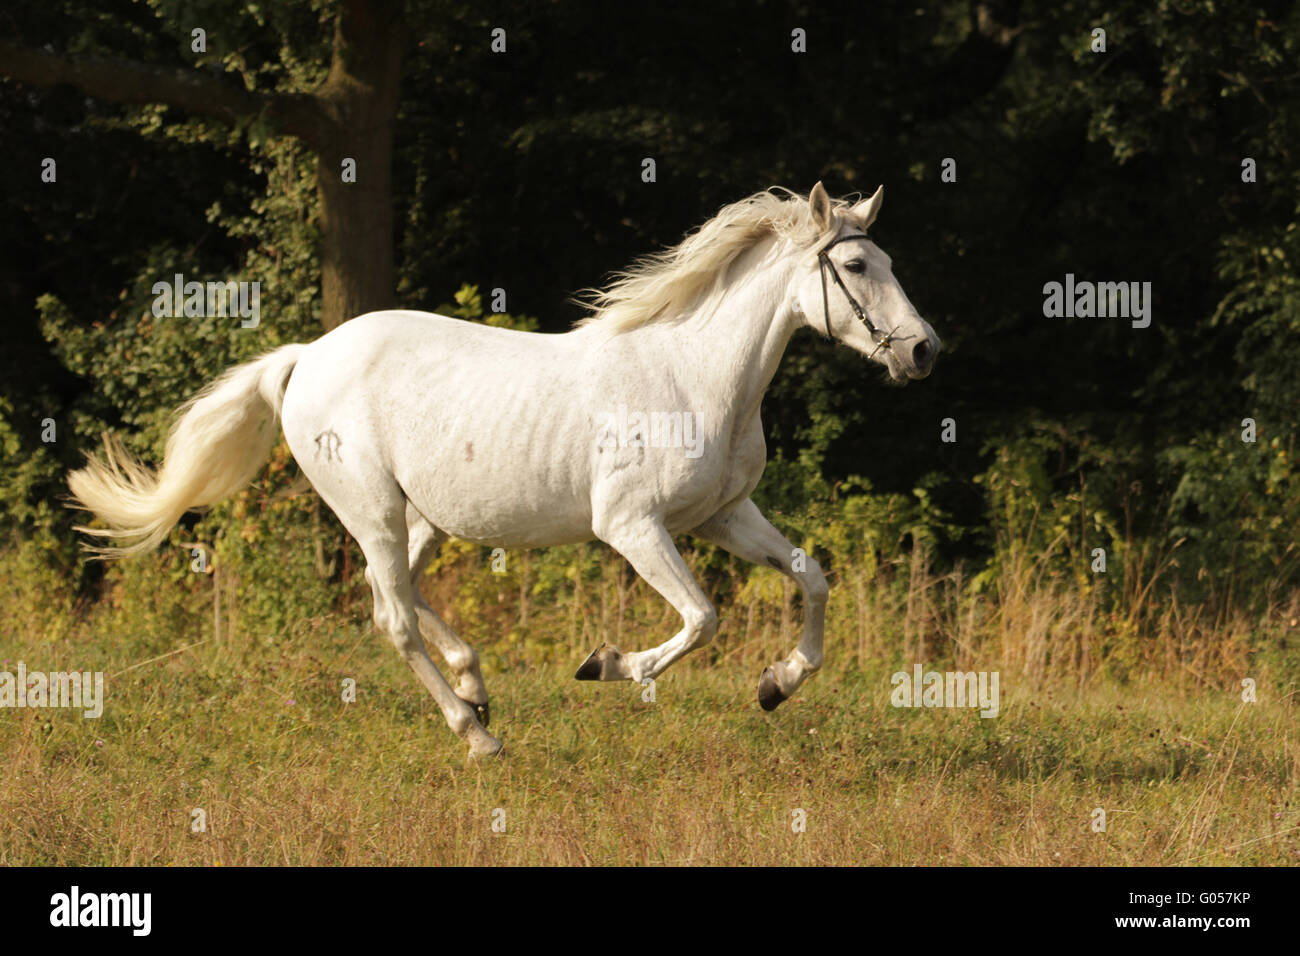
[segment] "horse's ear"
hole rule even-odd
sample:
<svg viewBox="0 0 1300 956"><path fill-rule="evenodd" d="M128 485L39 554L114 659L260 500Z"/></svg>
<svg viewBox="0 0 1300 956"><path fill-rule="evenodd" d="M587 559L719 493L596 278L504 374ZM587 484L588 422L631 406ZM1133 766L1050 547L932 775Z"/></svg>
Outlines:
<svg viewBox="0 0 1300 956"><path fill-rule="evenodd" d="M813 188L809 197L809 203L814 222L820 231L826 231L830 229L832 224L832 210L830 198L820 180Z"/></svg>
<svg viewBox="0 0 1300 956"><path fill-rule="evenodd" d="M874 194L868 199L864 200L852 208L852 215L861 222L863 229L869 228L876 218L883 202L883 185L880 185Z"/></svg>

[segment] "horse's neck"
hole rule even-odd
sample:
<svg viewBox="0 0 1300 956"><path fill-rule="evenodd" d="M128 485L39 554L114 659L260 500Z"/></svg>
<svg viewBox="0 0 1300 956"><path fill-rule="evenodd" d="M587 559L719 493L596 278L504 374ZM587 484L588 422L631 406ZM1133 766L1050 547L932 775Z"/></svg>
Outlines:
<svg viewBox="0 0 1300 956"><path fill-rule="evenodd" d="M779 260L755 271L743 260L736 263L737 278L723 295L716 309L707 314L698 314L682 324L677 331L693 340L695 355L704 357L710 387L730 399L738 413L747 414L755 410L775 374L796 325L783 299L794 265L787 256Z"/></svg>

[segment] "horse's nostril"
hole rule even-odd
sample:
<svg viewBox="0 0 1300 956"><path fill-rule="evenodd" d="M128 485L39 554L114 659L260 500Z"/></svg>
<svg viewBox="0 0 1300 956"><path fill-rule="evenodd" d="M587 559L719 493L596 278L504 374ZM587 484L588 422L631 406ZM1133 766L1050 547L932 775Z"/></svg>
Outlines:
<svg viewBox="0 0 1300 956"><path fill-rule="evenodd" d="M915 345L913 349L912 356L913 365L919 370L924 370L928 368L933 358L934 353L928 341L922 340Z"/></svg>

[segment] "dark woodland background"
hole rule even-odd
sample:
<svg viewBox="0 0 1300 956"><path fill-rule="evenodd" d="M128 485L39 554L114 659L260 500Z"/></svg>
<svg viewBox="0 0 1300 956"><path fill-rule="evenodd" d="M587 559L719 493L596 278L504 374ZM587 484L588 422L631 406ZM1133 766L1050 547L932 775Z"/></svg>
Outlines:
<svg viewBox="0 0 1300 956"><path fill-rule="evenodd" d="M1136 651L1177 605L1258 622L1295 597L1300 511L1294 428L1300 396L1300 230L1300 18L1293 3L1148 2L700 3L282 2L72 0L8 4L0 14L0 140L7 175L1 240L0 505L11 579L72 583L68 602L96 601L113 580L77 554L64 476L107 428L124 432L141 453L158 454L171 410L226 366L288 341L306 341L359 311L400 305L559 333L584 313L569 297L641 255L674 243L726 203L777 184L805 194L820 178L834 196L887 186L875 234L910 297L946 343L931 379L892 388L856 354L806 333L796 337L763 407L772 462L756 497L793 539L828 552L832 574L923 561L967 589L1008 595L1008 568L1047 573L1016 588L1076 588ZM347 536L309 497L283 507L267 500L295 471L282 448L256 489L178 533L175 541L216 541L224 566L246 571L245 612L267 629L347 603L360 578ZM152 284L179 271L189 278L261 281L261 328L243 331L236 319L152 319ZM1043 285L1070 272L1087 281L1151 281L1154 321L1044 318ZM544 598L591 569L585 549L533 566L519 593ZM507 290L509 315L485 316L483 304L493 287ZM727 587L722 558L700 553L714 590ZM341 158L358 158L358 184L339 185ZM1094 548L1107 549L1106 577L1090 570ZM57 159L57 183L41 182L43 158ZM956 420L957 442L939 441L942 419ZM491 52L493 28L506 30L507 52ZM806 30L807 53L791 52L793 29ZM656 160L657 182L641 181L643 158ZM193 28L206 30L206 53L191 51ZM956 160L957 182L939 180L947 157ZM57 422L57 442L42 441L43 420ZM1094 28L1105 29L1106 52L1092 52ZM1256 421L1257 441L1242 441L1244 418ZM1254 159L1256 182L1243 182L1244 159ZM271 582L278 604L256 604Z"/></svg>

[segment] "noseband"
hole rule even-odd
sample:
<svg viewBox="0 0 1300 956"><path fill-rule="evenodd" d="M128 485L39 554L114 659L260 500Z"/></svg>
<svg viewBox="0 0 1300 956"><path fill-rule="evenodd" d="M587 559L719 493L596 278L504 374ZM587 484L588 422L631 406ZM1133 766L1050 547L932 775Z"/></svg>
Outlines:
<svg viewBox="0 0 1300 956"><path fill-rule="evenodd" d="M827 269L835 282L843 292L857 317L865 326L876 344L868 358L872 358L880 349L892 350L890 343L894 333L884 334L872 322L867 312L846 287L828 254L829 250L841 242L869 238L865 233L845 236L833 240L821 249L818 254L819 268L823 297L825 331L828 338L834 339L829 324L828 294L826 280Z"/></svg>

